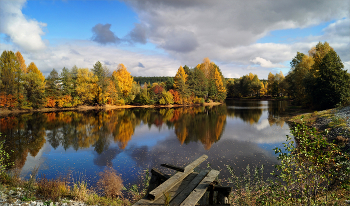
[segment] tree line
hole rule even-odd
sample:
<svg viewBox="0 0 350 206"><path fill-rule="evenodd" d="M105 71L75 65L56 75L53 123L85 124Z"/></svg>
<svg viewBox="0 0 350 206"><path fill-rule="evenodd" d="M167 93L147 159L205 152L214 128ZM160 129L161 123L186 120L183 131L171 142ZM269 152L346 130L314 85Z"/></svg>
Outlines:
<svg viewBox="0 0 350 206"><path fill-rule="evenodd" d="M132 77L123 64L119 64L116 70L111 71L98 60L91 69L74 66L70 69L64 67L59 75L54 68L46 78L32 61L27 68L21 52L3 51L0 58L0 107L27 109L47 107L51 108L74 107L80 105L103 105L107 104L118 105L130 104L147 105L159 104L163 105L170 104L184 104L201 103L213 101L218 101L222 102L226 97L226 82L218 66L206 58L194 68L185 67L180 66L175 77L148 78ZM148 80L149 83L143 82L141 83L134 80ZM159 80L163 82L154 82Z"/></svg>
<svg viewBox="0 0 350 206"><path fill-rule="evenodd" d="M0 58L0 107L17 108L25 109L47 107L74 107L78 105L102 105L106 104L119 105L130 104L145 105L188 104L209 102L213 101L222 102L228 97L259 97L268 95L274 97L287 97L293 99L295 104L320 109L350 104L350 74L345 70L340 58L334 50L327 42L323 43L320 42L309 50L308 55L298 52L291 62L291 69L285 77L282 72L274 74L270 72L267 80L260 80L256 74L250 73L237 79L225 79L219 67L208 59L204 58L202 63L192 68L180 66L175 77L132 77L125 66L121 64L112 72L100 62L96 62L92 69L73 67L69 69L64 67L59 75L54 68L46 79L32 61L27 67L20 52L4 51Z"/></svg>
<svg viewBox="0 0 350 206"><path fill-rule="evenodd" d="M274 74L270 72L267 80L260 80L256 74L250 73L238 79L227 79L227 85L228 97L247 97L252 96L259 97L263 95L268 95L274 97L288 97L294 100L293 103L299 105L310 108L319 109L323 109L350 104L350 74L346 71L340 58L331 46L327 42L323 43L319 42L316 46L311 48L306 55L297 51L297 55L292 60L290 64L291 68L288 74L285 77L282 72Z"/></svg>

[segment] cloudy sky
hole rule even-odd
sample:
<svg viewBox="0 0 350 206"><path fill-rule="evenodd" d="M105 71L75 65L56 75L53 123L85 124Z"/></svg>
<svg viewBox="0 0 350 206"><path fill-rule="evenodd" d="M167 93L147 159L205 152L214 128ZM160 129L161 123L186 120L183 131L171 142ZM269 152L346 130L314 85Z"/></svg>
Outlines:
<svg viewBox="0 0 350 206"><path fill-rule="evenodd" d="M266 79L269 72L275 73L282 71L286 75L290 68L289 63L298 51L305 53L319 42L328 41L344 62L345 69L350 70L350 0L320 0L316 1L294 0L216 0L123 0L117 1L37 0L33 1L19 0L0 0L0 50L20 51L28 64L33 61L46 77L54 67L59 73L63 67L71 68L75 65L81 68L91 68L99 60L111 70L115 70L120 63L124 64L133 76L174 76L180 65L194 67L206 57L217 64L225 77L237 78L250 72L258 75L260 79Z"/></svg>

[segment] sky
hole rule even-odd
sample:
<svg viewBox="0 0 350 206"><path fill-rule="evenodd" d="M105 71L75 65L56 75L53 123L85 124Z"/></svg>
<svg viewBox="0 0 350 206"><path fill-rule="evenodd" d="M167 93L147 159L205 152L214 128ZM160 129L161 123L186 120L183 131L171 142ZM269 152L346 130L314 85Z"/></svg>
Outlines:
<svg viewBox="0 0 350 206"><path fill-rule="evenodd" d="M294 0L281 0L277 1L265 0L160 0L110 0L102 1L79 0L0 0L0 51L8 50L21 52L28 66L33 61L46 77L54 69L60 73L63 67L71 68L75 65L79 68L91 68L98 60L112 72L122 62L133 76L175 76L180 65L194 67L207 57L219 67L226 78L238 78L251 72L261 79L267 79L269 72L276 73L283 72L286 76L290 69L290 61L300 52L307 54L309 50L319 42L327 41L340 57L346 70L350 71L350 0L320 0L316 1Z"/></svg>

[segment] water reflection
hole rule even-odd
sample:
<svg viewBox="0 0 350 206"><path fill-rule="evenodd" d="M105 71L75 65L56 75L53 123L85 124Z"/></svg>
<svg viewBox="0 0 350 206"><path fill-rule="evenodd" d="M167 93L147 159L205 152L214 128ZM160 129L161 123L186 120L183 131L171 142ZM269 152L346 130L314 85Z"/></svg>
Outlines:
<svg viewBox="0 0 350 206"><path fill-rule="evenodd" d="M136 174L143 170L165 162L180 165L184 165L205 153L209 155L208 162L215 168L223 169L227 164L235 166L238 172L248 164L254 165L265 164L268 173L276 162L276 159L272 152L271 148L285 140L284 134L288 132L288 127L284 127L284 122L278 114L288 106L288 102L238 101L231 101L224 105L209 107L191 107L151 109L128 109L101 111L94 110L77 112L73 111L25 114L14 116L0 117L0 125L1 139L5 141L5 150L10 153L10 161L15 162L14 167L26 169L37 162L41 163L39 172L44 173L50 178L68 169L79 171L85 170L85 175L92 178L107 165L112 165L122 175L125 182L129 183L134 181L138 178ZM221 174L226 176L226 169Z"/></svg>

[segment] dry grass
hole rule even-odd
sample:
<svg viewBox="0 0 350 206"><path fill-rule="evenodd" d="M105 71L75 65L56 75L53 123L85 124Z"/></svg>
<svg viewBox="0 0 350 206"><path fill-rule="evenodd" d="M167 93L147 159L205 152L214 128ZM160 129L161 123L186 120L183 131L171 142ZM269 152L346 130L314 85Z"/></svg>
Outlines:
<svg viewBox="0 0 350 206"><path fill-rule="evenodd" d="M102 190L105 196L113 198L120 197L122 196L123 183L121 178L117 173L112 167L106 167L104 171L100 173L99 174L100 178L98 182L97 183L98 189Z"/></svg>
<svg viewBox="0 0 350 206"><path fill-rule="evenodd" d="M62 178L55 179L51 180L49 180L44 176L38 180L37 183L37 188L36 193L48 199L50 199L54 201L58 201L61 197L64 197L70 194L70 188L66 179Z"/></svg>

